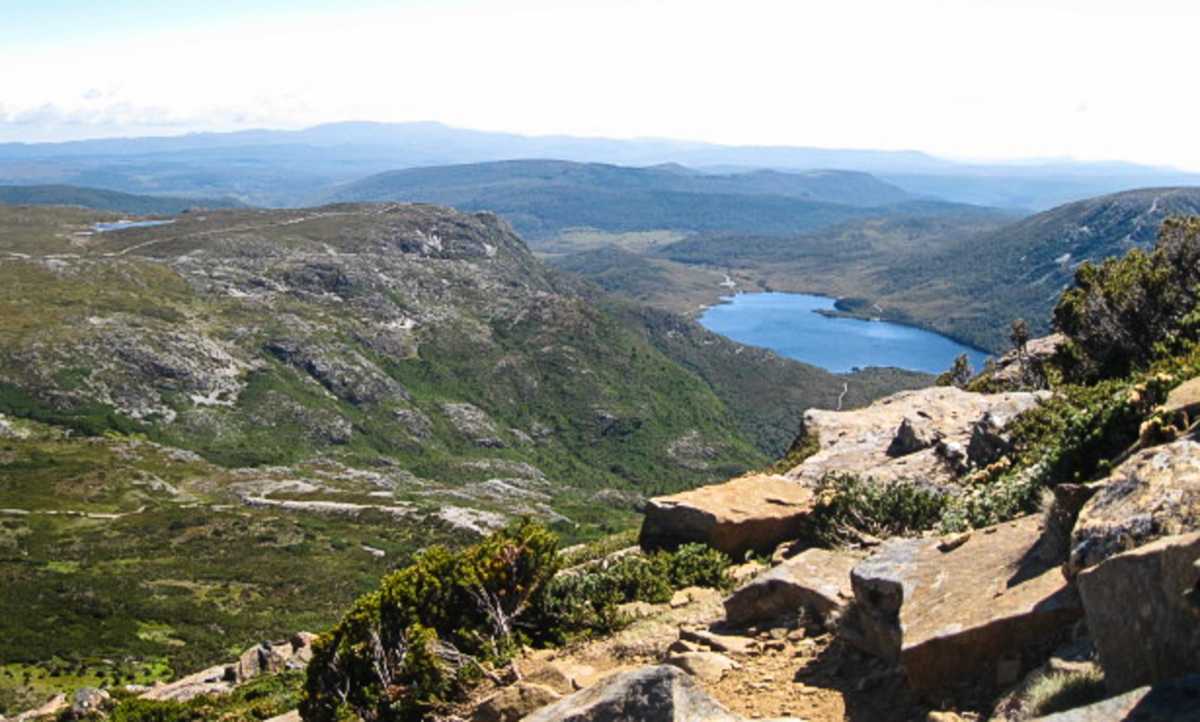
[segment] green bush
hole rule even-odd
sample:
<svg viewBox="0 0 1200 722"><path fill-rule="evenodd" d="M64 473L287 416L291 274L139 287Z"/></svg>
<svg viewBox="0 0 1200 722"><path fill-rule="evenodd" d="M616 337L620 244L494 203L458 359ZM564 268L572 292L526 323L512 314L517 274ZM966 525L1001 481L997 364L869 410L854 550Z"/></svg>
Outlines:
<svg viewBox="0 0 1200 722"><path fill-rule="evenodd" d="M1132 371L1147 367L1153 360L1179 351L1183 342L1200 340L1200 218L1167 219L1163 224L1157 245L1150 253L1136 248L1123 258L1106 260L1099 265L1085 263L1076 271L1075 286L1064 293L1054 311L1054 324L1071 340L1059 353L1059 362L1071 380L1085 381L1126 376Z"/></svg>
<svg viewBox="0 0 1200 722"><path fill-rule="evenodd" d="M815 537L829 544L836 544L849 540L858 532L884 537L909 534L937 526L947 502L947 497L939 491L909 482L893 482L881 483L847 474L830 474L823 479L818 489L818 502L810 519Z"/></svg>
<svg viewBox="0 0 1200 722"><path fill-rule="evenodd" d="M492 665L504 663L526 638L519 627L522 616L541 606L547 583L558 569L557 537L538 525L526 521L457 552L434 546L419 554L411 565L384 578L378 591L361 597L340 623L314 645L314 658L309 666L301 712L309 722L332 722L348 710L365 720L419 720Z"/></svg>
<svg viewBox="0 0 1200 722"><path fill-rule="evenodd" d="M612 561L562 573L551 582L537 614L537 626L544 636L543 641L560 644L579 636L610 634L629 621L619 613L618 605L631 602L666 603L675 591L692 585L723 589L732 585L727 572L731 561L727 555L700 544L687 544L672 552L660 551L650 555L632 554Z"/></svg>

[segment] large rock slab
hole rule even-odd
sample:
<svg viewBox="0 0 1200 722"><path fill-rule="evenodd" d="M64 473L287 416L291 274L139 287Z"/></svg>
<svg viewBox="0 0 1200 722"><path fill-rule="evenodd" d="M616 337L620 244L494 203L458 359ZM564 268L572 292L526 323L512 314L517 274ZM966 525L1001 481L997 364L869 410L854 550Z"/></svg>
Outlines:
<svg viewBox="0 0 1200 722"><path fill-rule="evenodd" d="M1200 673L1200 601L1195 593L1200 587L1200 532L1186 535L1167 537L1113 557L1079 574L1076 581L1084 607L1089 628L1099 653L1107 685L1112 692L1122 692L1142 685L1158 683L1186 673Z"/></svg>
<svg viewBox="0 0 1200 722"><path fill-rule="evenodd" d="M602 682L567 697L524 718L524 722L741 722L744 718L729 712L701 690L692 677L675 667L664 665L643 668L615 675Z"/></svg>
<svg viewBox="0 0 1200 722"><path fill-rule="evenodd" d="M748 475L730 481L648 501L639 540L644 549L671 548L690 542L704 543L739 560L748 551L768 553L783 541L797 538L813 506L815 492L803 485L775 475Z"/></svg>
<svg viewBox="0 0 1200 722"><path fill-rule="evenodd" d="M851 581L855 598L854 612L843 625L847 640L873 654L901 665L913 689L928 690L946 687L967 679L993 679L1000 660L1012 661L1051 642L1082 614L1079 600L1062 575L1056 562L1046 562L1038 552L1041 534L1040 517L1032 516L978 531L952 545L933 539L894 539L885 543L877 553L852 569Z"/></svg>
<svg viewBox="0 0 1200 722"><path fill-rule="evenodd" d="M1112 722L1118 720L1129 722L1200 722L1200 675L1191 675L1152 687L1147 686L1089 705L1039 718L1032 722Z"/></svg>
<svg viewBox="0 0 1200 722"><path fill-rule="evenodd" d="M849 575L851 571L862 559L862 555L850 552L811 548L766 571L728 597L725 602L726 621L734 625L746 625L796 614L802 607L823 620L838 613L854 598Z"/></svg>
<svg viewBox="0 0 1200 722"><path fill-rule="evenodd" d="M1072 550L1068 570L1072 574L1122 552L1127 551L1162 537L1200 531L1200 444L1190 438L1138 452L1118 467L1084 506L1080 512L1072 534Z"/></svg>
<svg viewBox="0 0 1200 722"><path fill-rule="evenodd" d="M903 480L940 485L950 483L964 470L947 461L947 449L966 449L970 443L974 428L987 415L992 426L1002 428L1019 414L1035 406L1048 396L1048 392L1022 392L987 394L969 392L953 387L933 387L919 390L901 392L877 401L865 408L847 411L808 410L804 415L802 434L817 438L818 451L785 474L788 478L815 483L831 472L847 473L883 481Z"/></svg>

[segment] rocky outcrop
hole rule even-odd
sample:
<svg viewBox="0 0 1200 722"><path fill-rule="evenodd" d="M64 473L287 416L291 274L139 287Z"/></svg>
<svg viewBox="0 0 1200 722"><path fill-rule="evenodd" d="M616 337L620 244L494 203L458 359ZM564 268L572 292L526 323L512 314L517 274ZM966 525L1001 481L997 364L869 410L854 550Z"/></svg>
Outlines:
<svg viewBox="0 0 1200 722"><path fill-rule="evenodd" d="M159 685L142 695L145 699L185 701L204 694L226 694L242 684L264 674L274 674L290 669L303 669L312 658L312 644L317 635L300 631L287 641L273 642L264 642L248 649L232 664L215 666L164 685Z"/></svg>
<svg viewBox="0 0 1200 722"><path fill-rule="evenodd" d="M796 614L802 609L822 620L838 615L854 596L849 576L853 567L861 561L863 555L842 551L832 551L814 548L805 551L766 571L732 594L725 602L726 619L732 625L747 625Z"/></svg>
<svg viewBox="0 0 1200 722"><path fill-rule="evenodd" d="M1200 579L1200 532L1186 535L1167 537L1112 557L1080 573L1076 580L1090 631L1097 647L1110 691L1121 692L1146 684L1155 684L1186 673L1200 673Z"/></svg>
<svg viewBox="0 0 1200 722"><path fill-rule="evenodd" d="M842 627L848 640L872 654L901 665L911 686L918 690L942 689L965 679L993 679L1004 663L1021 665L1024 655L1055 640L1081 613L1078 599L1054 564L1043 561L1037 552L1041 531L1038 517L1028 517L978 531L947 546L936 539L894 539L885 543L878 552L855 567L850 575L856 604Z"/></svg>
<svg viewBox="0 0 1200 722"><path fill-rule="evenodd" d="M785 474L789 478L810 483L818 482L829 473L851 474L883 481L904 480L939 485L949 484L968 466L966 454L975 434L981 438L974 444L979 457L987 456L985 446L995 446L1005 427L1019 414L1035 406L1046 397L1046 392L986 394L972 393L952 387L933 387L914 391L902 392L873 403L868 408L849 411L810 410L805 413L802 434L816 440L817 451ZM974 430L987 417L986 429Z"/></svg>
<svg viewBox="0 0 1200 722"><path fill-rule="evenodd" d="M524 722L741 722L744 718L729 712L700 689L692 677L675 667L666 665L643 668L615 675L602 682L567 697L524 718Z"/></svg>
<svg viewBox="0 0 1200 722"><path fill-rule="evenodd" d="M804 521L812 510L814 495L810 488L779 476L765 475L749 475L716 485L708 486L670 496L654 498L647 502L639 542L645 549L670 548L693 542L704 543L739 560L748 551L768 553L781 542L798 537Z"/></svg>
<svg viewBox="0 0 1200 722"><path fill-rule="evenodd" d="M1142 687L1096 703L1039 718L1032 722L1112 722L1116 720L1124 720L1128 722L1200 722L1200 675L1193 675L1153 686Z"/></svg>
<svg viewBox="0 0 1200 722"><path fill-rule="evenodd" d="M1072 550L1067 572L1073 574L1115 555L1163 537L1200 530L1200 444L1189 438L1139 452L1119 466L1081 510L1072 534Z"/></svg>
<svg viewBox="0 0 1200 722"><path fill-rule="evenodd" d="M495 423L486 412L470 403L444 403L441 407L444 414L458 433L475 445L487 448L503 448L507 445L502 439Z"/></svg>
<svg viewBox="0 0 1200 722"><path fill-rule="evenodd" d="M1063 334L1055 333L1047 336L1029 340L1022 351L1010 350L999 358L991 372L990 379L994 384L1000 384L1007 388L1014 388L1028 386L1030 382L1044 381L1043 370L1047 361L1051 359L1067 339Z"/></svg>

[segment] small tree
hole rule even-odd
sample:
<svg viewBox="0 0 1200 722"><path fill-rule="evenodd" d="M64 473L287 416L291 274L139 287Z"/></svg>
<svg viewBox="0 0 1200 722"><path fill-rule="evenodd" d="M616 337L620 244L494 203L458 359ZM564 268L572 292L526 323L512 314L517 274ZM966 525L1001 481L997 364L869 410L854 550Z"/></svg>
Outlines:
<svg viewBox="0 0 1200 722"><path fill-rule="evenodd" d="M1012 321L1011 325L1010 340L1020 359L1023 361L1027 352L1027 344L1030 338L1030 334L1028 325L1024 319L1019 318Z"/></svg>
<svg viewBox="0 0 1200 722"><path fill-rule="evenodd" d="M967 386L974 374L968 357L965 353L958 356L949 370L939 375L935 381L935 385L942 386L955 386L959 388L964 388Z"/></svg>

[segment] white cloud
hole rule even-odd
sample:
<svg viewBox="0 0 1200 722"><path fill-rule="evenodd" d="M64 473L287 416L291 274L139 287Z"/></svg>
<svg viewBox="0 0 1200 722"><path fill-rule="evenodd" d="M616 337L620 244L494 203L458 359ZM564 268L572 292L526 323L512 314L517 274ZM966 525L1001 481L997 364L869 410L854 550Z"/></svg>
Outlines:
<svg viewBox="0 0 1200 722"><path fill-rule="evenodd" d="M234 24L214 24L149 35L100 38L66 47L0 48L0 86L6 91L0 135L117 133L131 126L164 132L261 126L294 127L338 119L439 120L461 126L534 133L677 137L736 143L921 149L957 157L1048 157L1115 158L1200 168L1200 145L1192 140L1200 97L1186 89L1199 8L1192 2L1083 0L857 0L593 2L514 0L505 3L405 4L373 12L289 15Z"/></svg>

